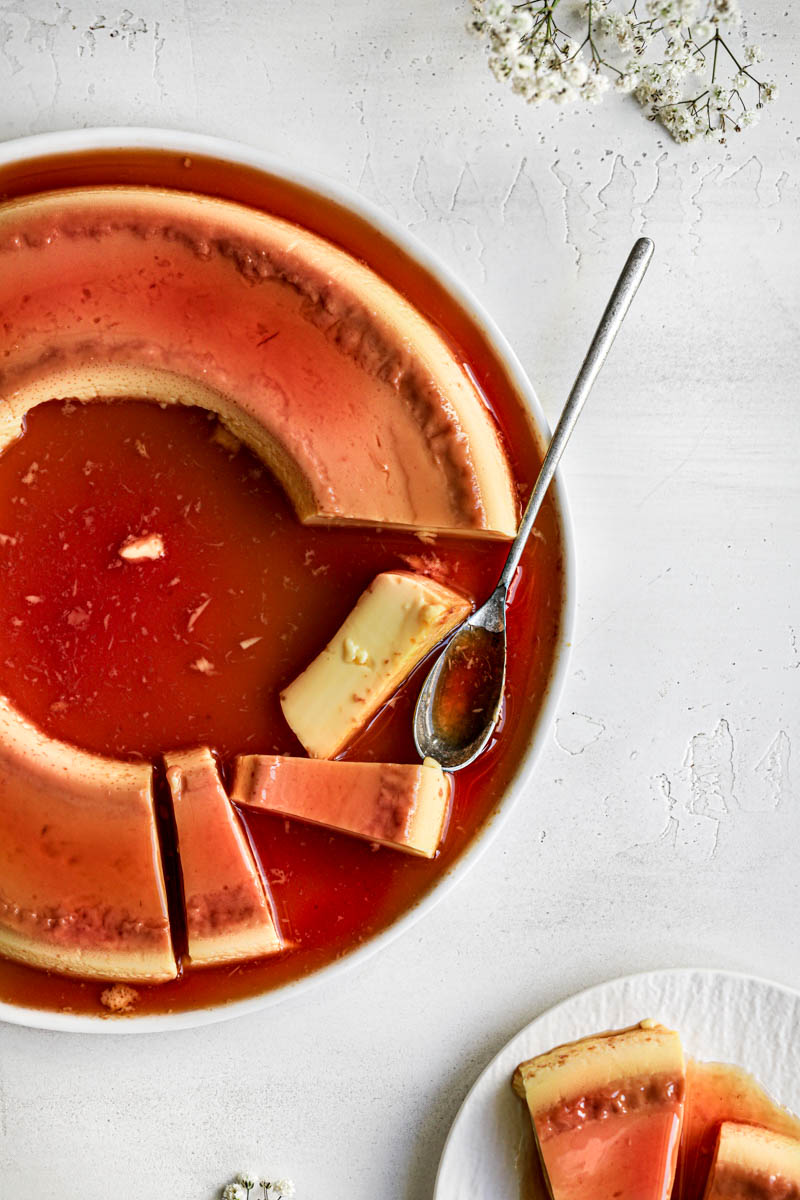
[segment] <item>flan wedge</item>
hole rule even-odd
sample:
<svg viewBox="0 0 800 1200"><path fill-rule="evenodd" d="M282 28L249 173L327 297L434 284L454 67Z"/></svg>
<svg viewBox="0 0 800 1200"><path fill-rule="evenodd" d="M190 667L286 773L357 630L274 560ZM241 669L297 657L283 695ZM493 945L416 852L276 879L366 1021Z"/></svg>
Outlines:
<svg viewBox="0 0 800 1200"><path fill-rule="evenodd" d="M188 964L200 967L267 956L281 952L285 948L250 846L224 789L213 757L208 747L170 753L164 757L172 797L185 905Z"/></svg>
<svg viewBox="0 0 800 1200"><path fill-rule="evenodd" d="M719 1129L724 1122L754 1126L800 1142L800 1118L774 1101L754 1077L738 1065L690 1060L687 1064L684 1124L676 1181L676 1194L683 1200L695 1200L701 1196L713 1162Z"/></svg>
<svg viewBox="0 0 800 1200"><path fill-rule="evenodd" d="M228 429L261 456L283 484L303 521L356 523L509 538L517 529L517 498L506 453L490 411L460 359L433 324L375 272L336 245L291 222L218 198L156 188L119 186L55 191L0 203L0 449L19 434L26 411L46 399L132 396L202 406L217 412Z"/></svg>
<svg viewBox="0 0 800 1200"><path fill-rule="evenodd" d="M702 1200L800 1200L800 1141L756 1126L725 1122L719 1128L714 1160Z"/></svg>
<svg viewBox="0 0 800 1200"><path fill-rule="evenodd" d="M176 976L153 800L151 765L116 761L93 755L47 737L18 713L6 699L0 697L0 953L27 964L65 974L133 982L159 983Z"/></svg>
<svg viewBox="0 0 800 1200"><path fill-rule="evenodd" d="M513 1077L514 1090L526 1101L535 1132L538 1149L553 1200L669 1200L676 1166L683 1112L684 1062L679 1034L651 1021L630 1028L600 1034L557 1047L519 1065Z"/></svg>
<svg viewBox="0 0 800 1200"><path fill-rule="evenodd" d="M428 858L434 858L446 827L451 795L451 782L435 761L428 759L421 765L392 765L380 763L319 760L254 754L236 759L231 799L248 808L261 809L311 823Z"/></svg>
<svg viewBox="0 0 800 1200"><path fill-rule="evenodd" d="M311 757L334 758L364 727L431 649L470 614L471 602L452 589L425 576L405 571L380 573L367 588L330 642L304 671L280 695L284 717Z"/></svg>

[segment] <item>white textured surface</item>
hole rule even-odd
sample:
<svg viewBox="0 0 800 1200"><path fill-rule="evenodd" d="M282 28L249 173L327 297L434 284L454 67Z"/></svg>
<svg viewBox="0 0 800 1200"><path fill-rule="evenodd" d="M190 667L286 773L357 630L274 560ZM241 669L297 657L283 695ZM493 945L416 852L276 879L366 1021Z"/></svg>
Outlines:
<svg viewBox="0 0 800 1200"><path fill-rule="evenodd" d="M485 301L527 364L551 420L555 416L629 242L641 230L657 239L657 260L569 451L567 468L582 570L574 663L556 731L523 807L469 878L420 926L366 966L296 1003L226 1025L160 1037L87 1040L0 1026L0 1196L57 1196L62 1200L150 1197L203 1200L240 1164L294 1175L301 1200L427 1200L447 1128L470 1084L506 1038L545 1006L590 982L637 969L697 962L743 969L795 984L800 978L798 838L800 807L792 750L800 741L800 614L797 602L800 429L796 401L798 149L797 102L786 81L795 72L800 26L794 6L772 0L743 0L785 95L761 126L719 150L676 148L624 100L576 113L521 108L491 81L478 46L462 33L464 6L449 0L304 0L151 0L128 10L81 0L0 0L0 138L81 124L169 124L242 138L357 185L436 248Z"/></svg>
<svg viewBox="0 0 800 1200"><path fill-rule="evenodd" d="M776 1101L800 1112L800 1053L795 1032L800 1022L800 994L752 977L708 970L658 971L609 982L580 993L538 1017L504 1046L477 1081L452 1127L436 1180L435 1200L464 1200L468 1197L490 1196L495 1200L519 1200L523 1190L518 1159L533 1149L527 1111L510 1089L510 1079L519 1062L595 1031L625 1027L647 1017L679 1030L686 1055L697 1060L735 1063L754 1074Z"/></svg>

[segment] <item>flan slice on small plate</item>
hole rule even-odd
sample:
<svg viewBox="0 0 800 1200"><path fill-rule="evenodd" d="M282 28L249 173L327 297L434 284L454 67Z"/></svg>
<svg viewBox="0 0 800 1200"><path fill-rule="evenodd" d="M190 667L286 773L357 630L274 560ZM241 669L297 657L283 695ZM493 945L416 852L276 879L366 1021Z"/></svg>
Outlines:
<svg viewBox="0 0 800 1200"><path fill-rule="evenodd" d="M704 1194L704 1200L798 1200L800 1196L800 1141L759 1127L731 1122L724 1122L719 1129L714 1159Z"/></svg>
<svg viewBox="0 0 800 1200"><path fill-rule="evenodd" d="M676 1181L676 1196L683 1200L697 1200L702 1195L715 1153L719 1128L724 1122L755 1126L800 1142L800 1118L775 1102L755 1078L738 1065L715 1062L699 1062L691 1060L687 1063L684 1125Z"/></svg>
<svg viewBox="0 0 800 1200"><path fill-rule="evenodd" d="M131 982L158 983L175 977L176 973L154 807L151 764L111 760L50 739L0 697L0 954L34 966L65 974Z"/></svg>
<svg viewBox="0 0 800 1200"><path fill-rule="evenodd" d="M521 1064L513 1075L513 1088L527 1103L549 1188L555 1200L668 1200L673 1183L683 1116L684 1062L679 1034L647 1020L631 1028L599 1034L557 1047Z"/></svg>
<svg viewBox="0 0 800 1200"><path fill-rule="evenodd" d="M285 948L251 849L222 784L215 761L208 747L170 753L164 756L173 804L185 905L188 964L201 967L276 954Z"/></svg>
<svg viewBox="0 0 800 1200"><path fill-rule="evenodd" d="M451 793L451 780L431 758L420 765L397 765L372 762L351 762L294 758L270 755L251 755L237 758L231 795L237 803L249 808L261 809L311 823L428 858L434 858L446 827Z"/></svg>

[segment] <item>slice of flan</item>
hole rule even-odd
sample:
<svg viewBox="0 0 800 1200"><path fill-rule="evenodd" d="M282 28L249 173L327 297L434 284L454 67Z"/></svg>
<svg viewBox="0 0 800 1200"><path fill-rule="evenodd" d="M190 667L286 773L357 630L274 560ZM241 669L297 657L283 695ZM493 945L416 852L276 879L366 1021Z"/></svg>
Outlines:
<svg viewBox="0 0 800 1200"><path fill-rule="evenodd" d="M433 647L470 614L471 604L465 597L435 580L405 570L380 573L363 593L341 627L310 665L279 696L285 718L311 757L334 758L367 723Z"/></svg>
<svg viewBox="0 0 800 1200"><path fill-rule="evenodd" d="M116 761L93 755L47 737L17 712L6 699L0 697L0 953L33 966L67 974L135 982L159 982L176 977L153 800L151 765Z"/></svg>
<svg viewBox="0 0 800 1200"><path fill-rule="evenodd" d="M188 962L197 967L272 955L284 949L254 856L224 789L213 756L207 747L169 753L164 758L172 797L185 907Z"/></svg>
<svg viewBox="0 0 800 1200"><path fill-rule="evenodd" d="M681 1143L676 1183L677 1195L683 1200L697 1200L702 1194L714 1156L719 1128L725 1122L753 1125L794 1140L800 1140L800 1118L775 1102L753 1076L735 1064L697 1062L690 1060L687 1064L684 1127Z"/></svg>
<svg viewBox="0 0 800 1200"><path fill-rule="evenodd" d="M264 755L242 756L236 760L231 799L246 807L274 812L428 858L434 858L446 827L451 793L450 779L433 760L427 758L422 765L393 765L374 762L331 761Z"/></svg>
<svg viewBox="0 0 800 1200"><path fill-rule="evenodd" d="M519 1065L513 1077L514 1090L526 1101L551 1195L556 1200L669 1200L675 1171L683 1115L684 1061L679 1034L647 1020L631 1028L599 1034L557 1047Z"/></svg>
<svg viewBox="0 0 800 1200"><path fill-rule="evenodd" d="M704 1194L704 1200L800 1200L800 1141L756 1126L725 1122L719 1129L714 1159Z"/></svg>
<svg viewBox="0 0 800 1200"><path fill-rule="evenodd" d="M351 522L509 538L517 528L517 501L508 460L490 411L463 363L434 325L369 267L329 241L283 219L217 198L154 188L121 186L58 191L0 203L0 449L19 434L26 411L46 399L130 396L202 406L217 412L226 426L266 461L285 487L302 521Z"/></svg>

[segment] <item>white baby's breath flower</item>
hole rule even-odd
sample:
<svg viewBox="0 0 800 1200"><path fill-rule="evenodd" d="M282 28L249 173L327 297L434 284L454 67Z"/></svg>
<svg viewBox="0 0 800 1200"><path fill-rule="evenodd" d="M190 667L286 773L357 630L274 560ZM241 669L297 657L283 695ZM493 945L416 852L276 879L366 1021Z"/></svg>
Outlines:
<svg viewBox="0 0 800 1200"><path fill-rule="evenodd" d="M520 37L524 37L530 34L534 25L534 20L532 14L527 10L517 10L507 19L507 24L512 33Z"/></svg>
<svg viewBox="0 0 800 1200"><path fill-rule="evenodd" d="M677 27L683 24L691 22L695 14L696 6L696 0L648 0L648 11L651 17L669 28Z"/></svg>
<svg viewBox="0 0 800 1200"><path fill-rule="evenodd" d="M754 64L763 61L764 55L763 48L758 44L748 44L745 48L744 55L746 63Z"/></svg>
<svg viewBox="0 0 800 1200"><path fill-rule="evenodd" d="M512 15L513 7L509 0L487 0L483 8L485 17L493 24L498 24L506 21Z"/></svg>
<svg viewBox="0 0 800 1200"><path fill-rule="evenodd" d="M693 38L696 44L701 45L710 40L714 35L716 27L714 23L709 20L703 20L696 23L692 28L692 32Z"/></svg>
<svg viewBox="0 0 800 1200"><path fill-rule="evenodd" d="M744 128L751 127L758 123L760 116L759 112L756 110L745 110L739 119L739 124Z"/></svg>
<svg viewBox="0 0 800 1200"><path fill-rule="evenodd" d="M557 105L565 105L573 103L578 100L578 94L577 90L565 83L560 87L554 84L554 89L552 94L552 98Z"/></svg>
<svg viewBox="0 0 800 1200"><path fill-rule="evenodd" d="M615 85L615 90L623 94L630 94L635 89L637 82L636 76L628 72L626 72L616 78Z"/></svg>
<svg viewBox="0 0 800 1200"><path fill-rule="evenodd" d="M575 58L565 63L562 69L562 73L565 80L570 84L576 87L580 87L586 80L588 75L588 66L584 58Z"/></svg>
<svg viewBox="0 0 800 1200"><path fill-rule="evenodd" d="M593 72L586 80L581 89L581 94L582 98L590 103L598 103L609 87L609 80L607 76L599 72Z"/></svg>
<svg viewBox="0 0 800 1200"><path fill-rule="evenodd" d="M240 1172L237 1177L237 1183L246 1189L251 1189L255 1187L255 1172Z"/></svg>
<svg viewBox="0 0 800 1200"><path fill-rule="evenodd" d="M713 7L712 20L716 20L720 23L735 26L741 21L741 14L739 8L738 0L713 0Z"/></svg>
<svg viewBox="0 0 800 1200"><path fill-rule="evenodd" d="M709 99L711 106L719 111L724 111L729 107L731 98L729 92L721 83L716 83L711 86L710 90Z"/></svg>
<svg viewBox="0 0 800 1200"><path fill-rule="evenodd" d="M760 98L762 101L767 103L775 101L778 97L779 91L778 85L772 81L766 81L761 85Z"/></svg>
<svg viewBox="0 0 800 1200"><path fill-rule="evenodd" d="M743 72L739 72L732 78L732 86L737 89L741 89L747 86L749 81L747 75Z"/></svg>
<svg viewBox="0 0 800 1200"><path fill-rule="evenodd" d="M514 79L528 79L533 76L536 66L535 60L532 55L522 54L513 59L511 70Z"/></svg>
<svg viewBox="0 0 800 1200"><path fill-rule="evenodd" d="M277 1191L282 1200L292 1200L296 1193L295 1185L291 1180L287 1179L275 1181L272 1185L273 1190Z"/></svg>
<svg viewBox="0 0 800 1200"><path fill-rule="evenodd" d="M236 1184L230 1183L224 1187L222 1193L222 1200L244 1200L243 1194L240 1188Z"/></svg>

